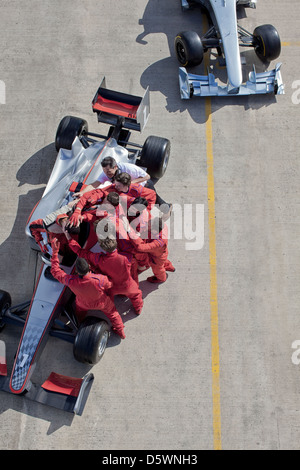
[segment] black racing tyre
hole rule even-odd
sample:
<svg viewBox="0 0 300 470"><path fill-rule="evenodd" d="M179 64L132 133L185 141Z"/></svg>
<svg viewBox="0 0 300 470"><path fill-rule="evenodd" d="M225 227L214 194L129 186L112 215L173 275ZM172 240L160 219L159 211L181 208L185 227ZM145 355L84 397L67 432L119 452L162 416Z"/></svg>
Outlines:
<svg viewBox="0 0 300 470"><path fill-rule="evenodd" d="M204 54L203 45L201 39L197 33L193 31L185 31L178 34L175 39L175 50L177 58L181 66L194 66L198 65L202 62Z"/></svg>
<svg viewBox="0 0 300 470"><path fill-rule="evenodd" d="M9 293L3 290L0 290L0 330L1 332L5 325L5 324L3 320L3 317L7 309L9 309L11 306L11 297Z"/></svg>
<svg viewBox="0 0 300 470"><path fill-rule="evenodd" d="M88 123L83 119L77 117L71 116L65 116L60 122L56 133L55 142L56 150L58 151L62 148L70 150L72 148L72 144L76 136L80 137L88 132Z"/></svg>
<svg viewBox="0 0 300 470"><path fill-rule="evenodd" d="M143 146L141 153L141 157L138 165L147 168L147 173L153 178L157 179L161 178L164 174L167 168L168 163L170 154L170 141L164 138L153 136L149 136L146 140Z"/></svg>
<svg viewBox="0 0 300 470"><path fill-rule="evenodd" d="M87 317L80 325L73 346L73 353L76 360L83 363L95 364L98 363L104 354L109 336L109 332L110 328L107 322L94 317Z"/></svg>
<svg viewBox="0 0 300 470"><path fill-rule="evenodd" d="M274 60L278 58L281 52L281 41L278 32L275 27L269 24L267 24L256 27L253 33L255 49L257 56L264 62L270 61Z"/></svg>

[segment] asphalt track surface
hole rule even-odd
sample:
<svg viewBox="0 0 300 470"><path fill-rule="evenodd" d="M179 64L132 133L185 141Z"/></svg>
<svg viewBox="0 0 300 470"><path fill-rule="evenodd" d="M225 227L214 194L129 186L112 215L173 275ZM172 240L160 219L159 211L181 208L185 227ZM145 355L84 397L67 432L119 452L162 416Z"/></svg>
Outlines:
<svg viewBox="0 0 300 470"><path fill-rule="evenodd" d="M251 32L258 24L271 23L278 29L282 42L281 62L285 89L285 96L215 98L180 101L178 84L178 65L174 55L173 42L177 32L187 29L205 31L205 21L199 11L182 13L179 0L63 0L2 1L0 5L0 36L2 47L0 66L2 92L0 138L1 169L0 288L10 292L14 304L31 298L39 262L37 255L29 249L24 230L27 218L42 194L56 157L54 138L59 120L68 113L87 119L91 131L102 132L91 109L91 100L104 75L109 88L141 96L149 85L151 96L151 115L144 133L133 136L141 144L149 134L171 139L172 149L167 173L157 186L162 196L178 208L170 222L170 258L176 268L165 284L153 287L141 276L145 305L140 317L135 317L126 301L117 302L125 323L126 339L121 342L113 334L103 359L92 369L95 379L83 416L78 417L2 393L0 403L0 449L21 450L35 449L58 450L88 449L123 450L299 449L300 435L299 414L300 368L296 341L300 339L299 293L300 275L299 248L299 120L300 92L299 29L300 5L298 0L259 0L256 10L247 9L241 24ZM90 369L75 361L69 344L51 337L35 370L34 381L41 384L51 371L80 378ZM7 345L8 364L11 368L20 332L16 327L7 327L0 335ZM224 81L225 74L213 54L209 57L211 69ZM248 65L262 68L252 50L244 50ZM193 212L192 224L188 217L189 207Z"/></svg>

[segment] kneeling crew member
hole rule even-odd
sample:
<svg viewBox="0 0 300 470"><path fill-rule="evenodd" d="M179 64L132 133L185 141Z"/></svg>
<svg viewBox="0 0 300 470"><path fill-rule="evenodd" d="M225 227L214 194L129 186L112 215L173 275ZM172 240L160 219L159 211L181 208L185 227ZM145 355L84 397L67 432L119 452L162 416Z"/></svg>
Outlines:
<svg viewBox="0 0 300 470"><path fill-rule="evenodd" d="M85 315L88 310L101 310L108 318L111 322L113 330L123 339L125 338L124 327L121 317L117 311L114 303L107 294L107 290L111 288L112 284L105 275L98 274L94 274L90 271L88 263L83 258L78 258L75 265L77 274L71 275L66 274L60 267L58 258L59 246L58 240L54 239L51 245L53 253L51 263L51 274L61 283L69 287L76 297L76 314L79 321L83 320Z"/></svg>

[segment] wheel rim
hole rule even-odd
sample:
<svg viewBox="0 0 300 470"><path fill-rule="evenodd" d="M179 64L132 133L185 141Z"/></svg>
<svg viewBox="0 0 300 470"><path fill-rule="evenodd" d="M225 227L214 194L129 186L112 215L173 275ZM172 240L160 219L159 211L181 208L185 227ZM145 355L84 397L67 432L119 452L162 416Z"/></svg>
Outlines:
<svg viewBox="0 0 300 470"><path fill-rule="evenodd" d="M107 343L109 335L108 331L105 331L102 336L99 344L98 351L98 356L101 357L103 355L106 348Z"/></svg>
<svg viewBox="0 0 300 470"><path fill-rule="evenodd" d="M186 56L185 49L181 43L179 42L177 42L176 47L176 51L178 59L181 64L185 65L187 61Z"/></svg>
<svg viewBox="0 0 300 470"><path fill-rule="evenodd" d="M165 158L163 163L163 167L162 169L163 173L165 172L168 164L170 152L169 154L169 151Z"/></svg>
<svg viewBox="0 0 300 470"><path fill-rule="evenodd" d="M266 53L265 49L265 45L262 37L261 36L257 36L256 38L257 42L257 46L256 46L255 50L257 54L263 56L261 57L265 57Z"/></svg>
<svg viewBox="0 0 300 470"><path fill-rule="evenodd" d="M79 138L83 137L87 135L87 130L85 126L84 125L80 132L78 136Z"/></svg>

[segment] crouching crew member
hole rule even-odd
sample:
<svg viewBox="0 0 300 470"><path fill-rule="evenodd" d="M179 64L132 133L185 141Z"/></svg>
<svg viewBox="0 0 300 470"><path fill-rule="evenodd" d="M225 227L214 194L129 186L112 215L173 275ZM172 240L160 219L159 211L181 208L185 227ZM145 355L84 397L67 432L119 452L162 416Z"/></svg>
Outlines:
<svg viewBox="0 0 300 470"><path fill-rule="evenodd" d="M86 260L81 258L77 258L75 266L76 270L76 274L67 275L60 267L59 264L58 254L60 245L57 239L53 239L51 244L52 248L51 273L59 282L69 287L71 291L75 294L76 314L79 321L83 320L88 310L101 310L108 318L111 322L113 331L123 339L125 338L124 327L121 317L117 311L114 303L107 294L108 289L112 288L112 283L108 280L107 276L90 272L89 266Z"/></svg>
<svg viewBox="0 0 300 470"><path fill-rule="evenodd" d="M69 246L78 256L86 259L92 267L93 271L105 274L111 280L112 284L109 294L112 298L116 295L124 295L129 298L135 310L136 314L140 314L142 310L143 304L142 293L138 286L137 282L131 277L131 261L126 255L120 254L117 250L117 243L116 239L110 236L103 238L98 237L98 242L102 251L98 253L94 253L88 250L82 249L76 241L72 240L68 233L64 232L69 242Z"/></svg>
<svg viewBox="0 0 300 470"><path fill-rule="evenodd" d="M148 225L148 239L143 240L141 237L132 236L131 238L137 252L136 256L139 266L151 267L153 272L153 276L148 277L147 281L154 283L161 283L166 281L167 277L166 271L174 272L175 268L168 259L168 236L167 225L163 223L161 218L150 219Z"/></svg>

